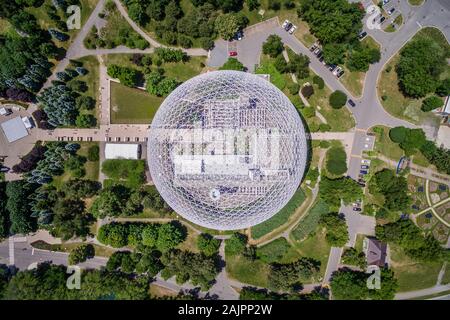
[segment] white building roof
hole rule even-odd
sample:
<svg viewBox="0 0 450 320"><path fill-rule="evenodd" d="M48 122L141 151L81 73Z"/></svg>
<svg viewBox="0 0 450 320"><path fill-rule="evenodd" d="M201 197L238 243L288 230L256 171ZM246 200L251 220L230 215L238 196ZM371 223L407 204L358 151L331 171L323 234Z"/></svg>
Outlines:
<svg viewBox="0 0 450 320"><path fill-rule="evenodd" d="M32 125L29 118L27 117L22 117L22 120L24 124L27 129L31 129L32 127Z"/></svg>
<svg viewBox="0 0 450 320"><path fill-rule="evenodd" d="M442 110L442 113L446 114L450 114L450 97L449 95L446 99L444 106Z"/></svg>
<svg viewBox="0 0 450 320"><path fill-rule="evenodd" d="M139 159L138 151L139 145L137 144L119 144L107 143L105 146L105 158L108 159Z"/></svg>
<svg viewBox="0 0 450 320"><path fill-rule="evenodd" d="M10 143L18 140L27 136L28 132L23 121L22 121L21 117L17 117L9 120L1 124L1 127L7 139Z"/></svg>

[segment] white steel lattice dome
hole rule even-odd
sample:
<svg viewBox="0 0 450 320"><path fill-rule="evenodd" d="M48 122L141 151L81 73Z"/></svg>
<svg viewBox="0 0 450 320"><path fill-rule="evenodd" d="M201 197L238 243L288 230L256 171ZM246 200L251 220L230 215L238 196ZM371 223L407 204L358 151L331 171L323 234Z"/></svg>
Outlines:
<svg viewBox="0 0 450 320"><path fill-rule="evenodd" d="M153 181L163 198L178 214L199 225L213 229L226 230L243 229L260 223L270 218L286 205L300 184L305 168L307 156L307 140L303 124L295 108L284 94L268 81L256 75L235 71L217 71L200 75L182 84L167 97L157 112L152 123L148 143L148 162Z"/></svg>

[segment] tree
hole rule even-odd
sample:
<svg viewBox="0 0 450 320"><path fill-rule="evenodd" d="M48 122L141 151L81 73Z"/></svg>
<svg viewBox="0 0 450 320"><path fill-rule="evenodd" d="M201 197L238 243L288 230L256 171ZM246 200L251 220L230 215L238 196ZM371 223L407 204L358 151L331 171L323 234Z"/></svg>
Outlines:
<svg viewBox="0 0 450 320"><path fill-rule="evenodd" d="M319 222L321 226L327 229L326 235L326 239L329 245L336 247L342 247L348 242L349 238L348 230L347 229L347 225L344 218L336 213L327 213L329 214L322 215Z"/></svg>
<svg viewBox="0 0 450 320"><path fill-rule="evenodd" d="M381 55L379 49L377 49L366 47L356 47L350 54L347 62L347 66L350 71L355 71L364 72L368 71L370 64L380 61Z"/></svg>
<svg viewBox="0 0 450 320"><path fill-rule="evenodd" d="M274 264L270 265L269 276L268 275L269 288L279 291L297 291L302 287L301 282L307 280L315 273L319 271L320 262L314 260L309 258L302 258L292 263L286 264Z"/></svg>
<svg viewBox="0 0 450 320"><path fill-rule="evenodd" d="M431 96L426 98L425 98L422 103L421 110L425 112L426 112L439 108L443 105L443 103L442 99L436 96Z"/></svg>
<svg viewBox="0 0 450 320"><path fill-rule="evenodd" d="M400 60L396 66L396 70L399 80L399 85L404 94L416 98L423 97L429 93L434 92L439 84L439 76L446 64L446 56L445 49L438 43L434 40L430 38L421 38L406 44L400 53Z"/></svg>
<svg viewBox="0 0 450 320"><path fill-rule="evenodd" d="M405 127L399 126L401 127L395 127L389 130L389 136L392 141L396 143L400 143L404 141L405 140L408 133L409 133L409 129Z"/></svg>
<svg viewBox="0 0 450 320"><path fill-rule="evenodd" d="M308 77L309 75L309 65L310 61L308 57L306 55L300 54L294 54L290 59L287 70L288 72L293 73L300 79L304 79Z"/></svg>
<svg viewBox="0 0 450 320"><path fill-rule="evenodd" d="M348 204L362 198L363 193L361 188L356 181L348 177L343 177L335 179L331 179L325 176L321 180L319 186L319 196L330 205L339 208L341 200L346 204Z"/></svg>
<svg viewBox="0 0 450 320"><path fill-rule="evenodd" d="M220 240L214 238L209 234L203 233L198 236L197 241L197 246L199 250L207 256L211 256L216 255L218 251L220 246Z"/></svg>
<svg viewBox="0 0 450 320"><path fill-rule="evenodd" d="M78 111L73 91L65 85L54 85L48 88L45 88L40 96L38 96L38 100L41 104L48 117L48 122L55 127L62 126L70 126L75 124L75 120L78 114Z"/></svg>
<svg viewBox="0 0 450 320"><path fill-rule="evenodd" d="M61 187L61 189L67 197L72 198L90 198L97 194L101 188L101 184L97 181L88 180L82 179L71 179L64 183Z"/></svg>
<svg viewBox="0 0 450 320"><path fill-rule="evenodd" d="M97 123L97 119L91 114L79 114L77 117L75 122L77 127L82 128L88 128L95 127Z"/></svg>
<svg viewBox="0 0 450 320"><path fill-rule="evenodd" d="M79 110L83 109L86 110L90 110L94 109L96 105L96 100L89 96L85 96L81 95L76 98L76 105Z"/></svg>
<svg viewBox="0 0 450 320"><path fill-rule="evenodd" d="M224 64L223 66L218 69L223 70L231 70L244 71L245 69L244 65L236 58L232 58L230 57Z"/></svg>
<svg viewBox="0 0 450 320"><path fill-rule="evenodd" d="M334 298L340 300L361 300L368 299L369 291L366 284L367 278L368 277L364 272L349 270L351 269L340 269L333 273L330 284L331 290Z"/></svg>
<svg viewBox="0 0 450 320"><path fill-rule="evenodd" d="M69 264L73 265L78 263L85 262L87 259L92 258L95 256L95 251L94 247L90 244L83 244L71 250L68 258Z"/></svg>
<svg viewBox="0 0 450 320"><path fill-rule="evenodd" d="M73 237L86 237L89 233L89 225L92 219L85 211L85 205L83 201L78 199L71 199L59 198L54 205L53 210L52 232L55 236L60 237L64 240L67 240Z"/></svg>
<svg viewBox="0 0 450 320"><path fill-rule="evenodd" d="M432 235L424 236L422 230L418 227L409 219L401 219L395 222L382 225L377 225L375 230L377 238L382 241L395 244L401 247L405 253L407 255L413 259L418 261L433 262L440 262L448 256L448 253Z"/></svg>
<svg viewBox="0 0 450 320"><path fill-rule="evenodd" d="M396 211L405 210L410 206L411 200L407 193L408 189L408 185L406 179L401 176L397 176L393 170L385 169L377 172L373 177L370 182L369 189L372 192L377 192L381 193L384 197L384 206L389 210Z"/></svg>
<svg viewBox="0 0 450 320"><path fill-rule="evenodd" d="M435 92L438 96L443 97L450 95L450 78L447 78L443 80L437 85Z"/></svg>
<svg viewBox="0 0 450 320"><path fill-rule="evenodd" d="M112 223L101 226L98 232L97 239L102 243L117 248L123 247L127 245L128 229L125 224L117 223Z"/></svg>
<svg viewBox="0 0 450 320"><path fill-rule="evenodd" d="M355 248L350 247L346 247L342 255L342 262L343 264L356 266L362 269L365 269L367 264L366 259L364 252L356 250Z"/></svg>
<svg viewBox="0 0 450 320"><path fill-rule="evenodd" d="M138 79L138 71L134 69L133 69L112 64L107 67L107 74L113 78L118 78L121 84L131 87L132 87L136 86Z"/></svg>
<svg viewBox="0 0 450 320"><path fill-rule="evenodd" d="M266 54L273 58L277 57L279 55L283 52L284 48L284 45L280 37L276 35L272 34L267 39L263 44L262 49L264 54Z"/></svg>
<svg viewBox="0 0 450 320"><path fill-rule="evenodd" d="M24 180L18 180L16 181L10 181L6 186L6 208L9 213L10 231L13 234L19 233L20 234L26 234L36 229L36 221L30 214L30 204L27 197L32 193L32 187Z"/></svg>
<svg viewBox="0 0 450 320"><path fill-rule="evenodd" d="M344 62L344 61L346 50L345 46L341 44L331 43L323 45L323 56L325 60L327 63L336 65L345 63Z"/></svg>
<svg viewBox="0 0 450 320"><path fill-rule="evenodd" d="M336 90L330 95L329 100L330 105L335 109L339 109L345 105L347 101L347 97L345 93L339 90Z"/></svg>
<svg viewBox="0 0 450 320"><path fill-rule="evenodd" d="M8 236L9 232L9 216L7 211L6 206L7 201L1 201L0 204L0 239L6 238ZM6 192L6 183L4 182L0 182L0 198L3 199L7 199ZM1 297L1 271L0 269L0 299Z"/></svg>
<svg viewBox="0 0 450 320"><path fill-rule="evenodd" d="M259 0L246 0L246 3L249 10L252 11L258 9L260 7L260 3Z"/></svg>
<svg viewBox="0 0 450 320"><path fill-rule="evenodd" d="M319 89L323 89L325 85L324 80L320 77L316 75L313 78L313 83L317 85Z"/></svg>
<svg viewBox="0 0 450 320"><path fill-rule="evenodd" d="M241 15L233 13L225 13L227 14L220 15L216 18L215 23L215 29L220 36L225 40L232 40L238 31L244 28L248 22L248 20L243 19Z"/></svg>
<svg viewBox="0 0 450 320"><path fill-rule="evenodd" d="M72 90L81 93L86 92L88 89L86 82L79 80L73 80L68 83L68 87Z"/></svg>
<svg viewBox="0 0 450 320"><path fill-rule="evenodd" d="M226 255L237 255L243 253L246 247L248 239L246 235L236 232L235 231L230 238L225 240L225 251Z"/></svg>
<svg viewBox="0 0 450 320"><path fill-rule="evenodd" d="M323 44L334 43L343 43L350 42L357 39L358 32L362 29L362 19L365 13L364 10L360 10L356 3L349 3L344 0L305 0L301 1L297 12L299 17L307 22L311 31Z"/></svg>
<svg viewBox="0 0 450 320"><path fill-rule="evenodd" d="M163 224L158 229L158 237L156 242L156 246L160 251L165 252L175 247L186 239L186 232L181 225L174 222L171 223Z"/></svg>
<svg viewBox="0 0 450 320"><path fill-rule="evenodd" d="M436 166L439 172L445 172L446 174L450 174L450 150L442 148L438 148L433 141L426 141L420 148L421 153L426 157L428 161L429 161Z"/></svg>

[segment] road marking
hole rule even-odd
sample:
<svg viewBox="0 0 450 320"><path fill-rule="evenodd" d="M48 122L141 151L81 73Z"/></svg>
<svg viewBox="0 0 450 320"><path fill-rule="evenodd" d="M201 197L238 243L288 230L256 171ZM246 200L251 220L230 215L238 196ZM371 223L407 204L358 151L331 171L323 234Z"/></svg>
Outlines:
<svg viewBox="0 0 450 320"><path fill-rule="evenodd" d="M362 157L363 156L359 155L352 154L349 156L359 158L361 159Z"/></svg>
<svg viewBox="0 0 450 320"><path fill-rule="evenodd" d="M422 27L422 26L417 20L416 23L421 29Z"/></svg>
<svg viewBox="0 0 450 320"><path fill-rule="evenodd" d="M365 133L368 131L365 129L356 128L355 131L363 132Z"/></svg>

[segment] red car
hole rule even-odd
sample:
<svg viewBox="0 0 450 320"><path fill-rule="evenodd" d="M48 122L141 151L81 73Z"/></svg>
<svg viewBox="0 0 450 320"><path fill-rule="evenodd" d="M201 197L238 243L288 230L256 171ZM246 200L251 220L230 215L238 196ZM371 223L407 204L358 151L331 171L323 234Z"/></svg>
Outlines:
<svg viewBox="0 0 450 320"><path fill-rule="evenodd" d="M235 51L230 51L229 54L230 57L237 56L237 52Z"/></svg>

